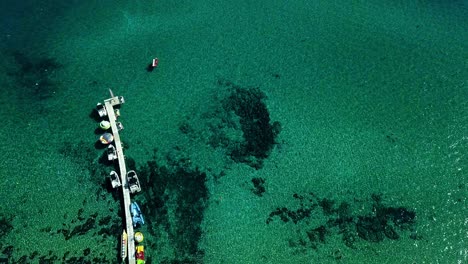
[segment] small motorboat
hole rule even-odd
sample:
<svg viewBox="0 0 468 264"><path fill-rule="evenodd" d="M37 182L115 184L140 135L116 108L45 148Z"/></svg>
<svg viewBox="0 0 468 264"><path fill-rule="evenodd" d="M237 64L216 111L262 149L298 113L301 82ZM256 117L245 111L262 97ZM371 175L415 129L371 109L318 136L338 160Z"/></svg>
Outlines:
<svg viewBox="0 0 468 264"><path fill-rule="evenodd" d="M125 260L127 256L128 246L128 236L124 228L122 235L121 242L121 256L122 260Z"/></svg>
<svg viewBox="0 0 468 264"><path fill-rule="evenodd" d="M152 65L150 65L154 68L156 68L158 66L159 60L158 58L154 58L152 61Z"/></svg>
<svg viewBox="0 0 468 264"><path fill-rule="evenodd" d="M115 171L111 171L110 174L111 183L113 188L116 188L121 186L121 183L119 175Z"/></svg>
<svg viewBox="0 0 468 264"><path fill-rule="evenodd" d="M131 205L131 211L133 223L133 225L135 228L138 224L143 225L144 225L144 219L139 206L136 202L132 202Z"/></svg>
<svg viewBox="0 0 468 264"><path fill-rule="evenodd" d="M102 117L107 116L107 112L105 106L101 103L97 103L96 109L100 117Z"/></svg>
<svg viewBox="0 0 468 264"><path fill-rule="evenodd" d="M127 172L127 176L128 186L130 190L131 193L140 192L141 190L140 182L136 173L134 170L131 170Z"/></svg>
<svg viewBox="0 0 468 264"><path fill-rule="evenodd" d="M115 145L109 144L107 150L107 152L108 160L111 161L118 159L118 157L116 149L114 146Z"/></svg>
<svg viewBox="0 0 468 264"><path fill-rule="evenodd" d="M146 69L148 72L152 72L155 68L157 68L159 63L159 59L157 58L153 58L152 62L148 64L148 65Z"/></svg>

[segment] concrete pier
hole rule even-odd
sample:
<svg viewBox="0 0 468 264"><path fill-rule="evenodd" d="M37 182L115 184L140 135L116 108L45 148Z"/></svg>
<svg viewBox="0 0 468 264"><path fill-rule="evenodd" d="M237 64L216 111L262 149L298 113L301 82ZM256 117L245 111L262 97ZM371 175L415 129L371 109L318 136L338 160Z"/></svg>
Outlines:
<svg viewBox="0 0 468 264"><path fill-rule="evenodd" d="M113 96L112 91L111 94L112 97L104 101L105 110L106 110L109 121L111 125L112 132L114 139L114 143L116 150L118 158L119 170L119 175L121 180L123 197L124 201L126 232L128 235L128 245L127 260L129 264L136 264L135 255L135 245L133 224L132 217L130 209L131 204L131 200L129 186L126 175L127 171L124 157L123 153L122 144L120 139L119 130L116 124L117 116L116 118L114 106L119 105L124 102L122 97Z"/></svg>

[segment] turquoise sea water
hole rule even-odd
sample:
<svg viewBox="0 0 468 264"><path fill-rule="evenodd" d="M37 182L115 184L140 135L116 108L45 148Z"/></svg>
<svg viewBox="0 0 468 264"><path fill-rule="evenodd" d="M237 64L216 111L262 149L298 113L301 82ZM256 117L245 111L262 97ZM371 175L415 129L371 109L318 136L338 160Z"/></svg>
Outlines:
<svg viewBox="0 0 468 264"><path fill-rule="evenodd" d="M102 162L103 149L96 141L100 132L92 112L95 104L109 98L109 88L127 100L121 109L127 165L139 173L144 190L133 198L141 204L147 223L143 227L146 263L468 263L467 203L468 155L468 67L468 4L464 1L262 1L98 1L5 1L0 2L0 48L1 52L0 103L0 153L0 262L19 263L119 263L119 239L122 229L120 195L106 186L111 165ZM159 58L159 67L149 73L146 68L154 56Z"/></svg>

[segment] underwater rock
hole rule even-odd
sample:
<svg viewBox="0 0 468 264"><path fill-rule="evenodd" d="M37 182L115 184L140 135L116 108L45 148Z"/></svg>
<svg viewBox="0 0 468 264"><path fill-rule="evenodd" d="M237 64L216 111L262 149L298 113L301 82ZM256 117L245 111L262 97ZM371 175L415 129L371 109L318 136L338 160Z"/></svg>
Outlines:
<svg viewBox="0 0 468 264"><path fill-rule="evenodd" d="M395 225L402 229L410 229L411 227L415 222L416 213L405 208L401 207L396 208L390 207L386 207L385 209L385 213L389 219L391 219Z"/></svg>
<svg viewBox="0 0 468 264"><path fill-rule="evenodd" d="M231 91L230 95L223 100L223 110L225 113L222 120L226 123L239 123L239 125L229 125L229 127L240 128L242 132L243 140L240 142L231 140L221 131L222 127L216 127L212 128L212 133L218 136L214 137L221 142L212 142L211 145L220 145L225 146L230 151L229 155L234 161L244 163L256 169L262 168L263 160L267 158L276 143L276 138L282 128L279 122L270 123L270 116L264 100L266 96L258 87L244 88L234 84L230 81L218 80L218 85L228 87ZM237 119L229 115L232 111L238 118Z"/></svg>
<svg viewBox="0 0 468 264"><path fill-rule="evenodd" d="M353 215L351 208L352 204L347 201L342 201L338 207L335 207L336 201L328 198L319 198L310 192L310 198L296 193L292 196L300 203L299 209L293 210L283 207L279 207L270 213L266 221L267 224L271 224L274 218L278 216L284 223L291 222L297 223L304 219L321 213L321 216L327 218L326 222L319 226L309 230L302 230L309 239L309 243L312 248L317 249L318 244L325 242L326 236L333 235L341 235L344 245L350 248L355 248L354 244L359 238L370 242L377 243L381 242L385 239L398 240L402 235L397 231L411 230L411 236L420 239L420 235L416 236L414 228L416 221L416 213L404 207L392 207L384 205L381 195L372 195L372 211L362 214ZM305 226L308 226L310 222L306 222ZM321 208L318 212L314 210Z"/></svg>
<svg viewBox="0 0 468 264"><path fill-rule="evenodd" d="M393 240L399 239L400 235L395 230L394 226L402 230L410 229L414 228L416 213L403 207L394 208L396 207L388 207L383 205L381 195L371 195L374 202L373 207L374 215L360 216L356 225L356 229L360 237L371 242L381 242L386 237Z"/></svg>
<svg viewBox="0 0 468 264"><path fill-rule="evenodd" d="M334 201L330 199L324 198L320 200L319 199L318 204L321 208L322 206L323 211L326 215L330 215L334 213L335 211L333 207L334 207L335 201Z"/></svg>
<svg viewBox="0 0 468 264"><path fill-rule="evenodd" d="M386 226L386 220L375 217L364 216L360 216L358 221L356 225L356 229L358 234L362 239L367 240L371 242L380 242L384 240L385 236L384 230Z"/></svg>
<svg viewBox="0 0 468 264"><path fill-rule="evenodd" d="M263 194L266 190L265 186L264 188L265 180L265 179L258 177L259 178L254 178L253 177L252 182L254 186L253 193L258 196L261 197L263 196Z"/></svg>
<svg viewBox="0 0 468 264"><path fill-rule="evenodd" d="M269 224L273 219L273 217L278 216L282 221L286 223L290 221L291 221L295 224L296 224L302 220L311 216L311 213L313 209L313 207L309 208L300 208L296 210L290 210L285 207L281 208L278 208L274 211L270 213L269 217L267 218L266 223Z"/></svg>
<svg viewBox="0 0 468 264"><path fill-rule="evenodd" d="M147 187L145 193L141 193L145 196L145 203L139 204L145 214L147 221L147 228L149 233L155 236L161 236L160 232L164 232L169 236L170 245L177 254L176 259L166 260L160 260L164 263L189 263L201 257L204 253L199 248L198 244L202 235L202 230L201 225L206 207L209 193L206 184L207 177L206 173L201 171L197 168L192 168L187 159L178 155L168 155L165 157L169 166L160 166L156 160L148 161L146 165L140 168L139 173L140 183ZM173 217L168 215L169 211L174 213Z"/></svg>
<svg viewBox="0 0 468 264"><path fill-rule="evenodd" d="M1 216L0 214L0 237L4 237L9 234L12 230L13 229L13 225L11 224L13 219L13 216L6 216L2 214Z"/></svg>
<svg viewBox="0 0 468 264"><path fill-rule="evenodd" d="M74 228L71 232L68 230L62 229L60 230L64 236L66 240L68 240L73 237L86 234L88 231L92 230L95 226L96 219L94 218L88 218L86 222L85 223L74 227Z"/></svg>
<svg viewBox="0 0 468 264"><path fill-rule="evenodd" d="M2 250L2 254L6 255L7 257L11 257L12 253L13 255L14 247L11 245L8 246L4 249Z"/></svg>
<svg viewBox="0 0 468 264"><path fill-rule="evenodd" d="M317 244L320 243L325 243L325 239L326 235L328 232L325 226L323 225L308 231L306 231L308 238L313 248L317 248Z"/></svg>
<svg viewBox="0 0 468 264"><path fill-rule="evenodd" d="M58 62L55 58L45 57L37 58L28 56L20 51L16 51L11 54L17 66L15 70L9 72L8 75L14 77L16 83L15 88L27 94L29 98L44 100L49 98L57 91L59 87L56 83L52 81L52 77L55 71L63 68L63 65Z"/></svg>

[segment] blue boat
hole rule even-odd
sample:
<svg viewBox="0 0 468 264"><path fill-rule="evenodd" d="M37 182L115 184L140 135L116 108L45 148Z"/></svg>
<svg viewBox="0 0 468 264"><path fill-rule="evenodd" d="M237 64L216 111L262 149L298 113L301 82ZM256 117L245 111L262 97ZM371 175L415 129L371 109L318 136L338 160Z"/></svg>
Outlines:
<svg viewBox="0 0 468 264"><path fill-rule="evenodd" d="M144 225L144 219L139 206L136 202L132 202L131 205L131 211L133 223L134 228L135 227L139 224L142 225Z"/></svg>

